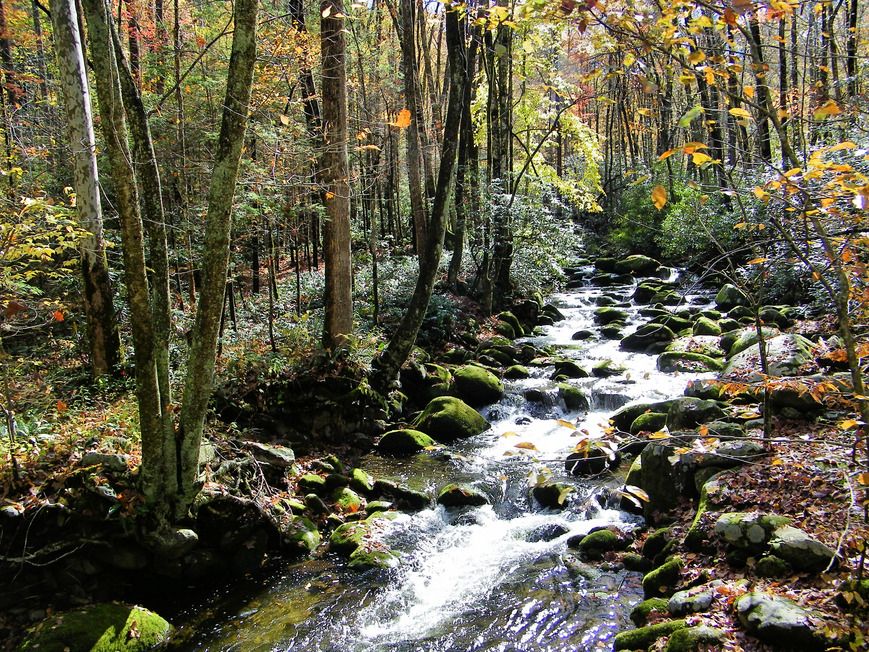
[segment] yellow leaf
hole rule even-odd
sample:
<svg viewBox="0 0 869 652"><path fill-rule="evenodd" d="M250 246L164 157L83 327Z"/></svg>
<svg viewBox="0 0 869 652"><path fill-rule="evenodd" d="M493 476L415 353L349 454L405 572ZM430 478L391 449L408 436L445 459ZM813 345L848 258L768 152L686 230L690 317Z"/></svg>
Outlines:
<svg viewBox="0 0 869 652"><path fill-rule="evenodd" d="M537 447L533 443L529 442L519 442L513 447L525 450L537 450Z"/></svg>
<svg viewBox="0 0 869 652"><path fill-rule="evenodd" d="M706 57L702 50L695 50L688 55L688 60L692 65L696 65L704 61Z"/></svg>
<svg viewBox="0 0 869 652"><path fill-rule="evenodd" d="M568 421L561 419L557 419L556 421L558 425L568 428L572 430L576 430L576 426L572 423Z"/></svg>
<svg viewBox="0 0 869 652"><path fill-rule="evenodd" d="M692 161L696 166L700 166L703 164L713 160L711 156L701 152L697 152L692 155Z"/></svg>
<svg viewBox="0 0 869 652"><path fill-rule="evenodd" d="M838 427L843 430L849 430L856 427L861 423L856 420L852 419L842 420L838 425Z"/></svg>
<svg viewBox="0 0 869 652"><path fill-rule="evenodd" d="M762 201L766 201L769 199L769 195L763 188L759 187L755 187L752 192L758 199Z"/></svg>
<svg viewBox="0 0 869 652"><path fill-rule="evenodd" d="M715 74L714 69L709 66L704 66L704 75L707 85L711 86L715 86Z"/></svg>
<svg viewBox="0 0 869 652"><path fill-rule="evenodd" d="M659 432L651 433L647 439L656 440L666 439L670 437L670 433L665 431L657 431Z"/></svg>
<svg viewBox="0 0 869 652"><path fill-rule="evenodd" d="M708 425L704 424L698 428L698 434L702 437L707 437L709 433L709 429Z"/></svg>
<svg viewBox="0 0 869 652"><path fill-rule="evenodd" d="M755 95L755 88L750 86L743 88L743 93L747 98L752 99Z"/></svg>
<svg viewBox="0 0 869 652"><path fill-rule="evenodd" d="M831 99L826 102L814 112L814 117L817 121L826 117L838 115L842 112L837 103Z"/></svg>
<svg viewBox="0 0 869 652"><path fill-rule="evenodd" d="M762 264L768 261L768 258L764 257L759 257L748 261L747 265L753 265Z"/></svg>
<svg viewBox="0 0 869 652"><path fill-rule="evenodd" d="M652 116L652 112L650 109L646 108L639 108L635 111L639 114L647 117Z"/></svg>
<svg viewBox="0 0 869 652"><path fill-rule="evenodd" d="M865 472L860 474L859 473L858 478L857 477L859 483L864 486L869 486L869 472Z"/></svg>
<svg viewBox="0 0 869 652"><path fill-rule="evenodd" d="M840 150L853 149L857 147L857 146L854 142L850 141L843 141L829 148L828 152L842 151Z"/></svg>
<svg viewBox="0 0 869 652"><path fill-rule="evenodd" d="M682 149L686 156L692 154L698 150L707 148L707 145L702 142L692 141L685 144Z"/></svg>
<svg viewBox="0 0 869 652"><path fill-rule="evenodd" d="M667 189L660 185L658 185L653 188L651 193L652 201L656 208L660 211L667 204L668 198Z"/></svg>
<svg viewBox="0 0 869 652"><path fill-rule="evenodd" d="M280 123L285 126L289 126L290 122L290 117L284 114L280 114L279 119Z"/></svg>
<svg viewBox="0 0 869 652"><path fill-rule="evenodd" d="M410 125L412 120L410 110L405 108L400 111L397 116L395 122L388 123L391 125L397 127L401 129L406 128Z"/></svg>
<svg viewBox="0 0 869 652"><path fill-rule="evenodd" d="M334 192L328 191L325 194L325 198L327 201L333 199L335 196Z"/></svg>
<svg viewBox="0 0 869 652"><path fill-rule="evenodd" d="M501 434L502 437L515 437L519 436L517 432L511 431L507 431Z"/></svg>
<svg viewBox="0 0 869 652"><path fill-rule="evenodd" d="M742 108L738 107L733 108L729 109L728 113L736 117L741 118L750 118L751 116L750 112Z"/></svg>

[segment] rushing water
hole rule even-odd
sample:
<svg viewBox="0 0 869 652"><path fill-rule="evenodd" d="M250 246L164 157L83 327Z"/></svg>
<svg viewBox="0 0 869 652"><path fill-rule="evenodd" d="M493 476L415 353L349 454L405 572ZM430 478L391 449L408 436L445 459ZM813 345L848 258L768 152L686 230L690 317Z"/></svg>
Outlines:
<svg viewBox="0 0 869 652"><path fill-rule="evenodd" d="M573 478L563 471L563 460L581 437L599 435L613 410L636 399L662 399L681 394L690 375L658 373L654 356L619 351L618 341L596 337L578 343L570 338L578 329L598 330L593 321L594 301L604 290L588 287L554 296L566 319L529 340L540 345L554 345L587 368L605 359L628 369L612 378L591 378L569 381L585 388L592 403L589 412L569 412L558 402L550 368L535 369L531 378L507 382L505 399L483 411L492 424L490 431L440 451L401 461L370 455L361 466L375 476L394 479L433 493L449 481L471 482L491 497L493 505L452 511L439 507L401 516L382 529L383 543L402 555L397 569L362 573L344 570L343 561L327 557L284 566L259 587L247 587L225 596L214 596L196 625L197 629L178 649L221 651L249 650L302 651L559 651L610 649L613 634L626 625L630 607L640 599L639 574L582 563L567 546L567 539L602 525L615 524L630 529L638 519L618 510L612 491L617 481ZM576 490L567 509L560 512L539 509L529 497L529 483L541 475L575 484ZM552 399L531 405L523 394L534 387ZM628 298L633 286L606 288L605 293ZM637 306L627 306L631 317L625 335L637 327Z"/></svg>

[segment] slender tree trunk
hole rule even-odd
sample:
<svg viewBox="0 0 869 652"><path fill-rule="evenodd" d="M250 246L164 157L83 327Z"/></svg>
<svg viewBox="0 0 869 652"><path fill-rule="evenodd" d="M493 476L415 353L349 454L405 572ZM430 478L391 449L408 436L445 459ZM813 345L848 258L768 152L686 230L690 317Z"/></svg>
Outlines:
<svg viewBox="0 0 869 652"><path fill-rule="evenodd" d="M766 66L764 61L759 22L757 16L751 16L749 23L750 46L755 77L757 85L757 94L759 103L763 106L768 106L770 102L770 95L768 83L766 76ZM768 164L772 161L771 144L769 122L769 116L763 112L757 116L758 136L758 150L761 161Z"/></svg>
<svg viewBox="0 0 869 652"><path fill-rule="evenodd" d="M859 90L858 85L858 59L857 55L858 45L858 0L850 0L848 10L848 17L847 22L848 30L846 44L846 68L848 80L848 96L854 99L857 95Z"/></svg>
<svg viewBox="0 0 869 652"><path fill-rule="evenodd" d="M73 154L74 178L77 210L81 224L88 233L81 243L81 265L84 287L83 298L88 327L88 337L91 367L94 377L111 374L120 361L120 338L114 310L111 284L103 237L102 211L98 183L98 175L90 96L74 0L52 0L51 7L55 45L67 119L66 133Z"/></svg>
<svg viewBox="0 0 869 652"><path fill-rule="evenodd" d="M234 29L222 118L207 204L203 261L203 277L191 344L178 432L176 436L179 458L178 481L179 485L175 516L182 519L198 490L198 466L201 438L209 399L211 395L217 348L219 323L223 308L229 261L233 202L246 126L256 57L257 0L236 0L234 10Z"/></svg>
<svg viewBox="0 0 869 652"><path fill-rule="evenodd" d="M353 316L351 291L352 281L350 242L350 215L347 150L347 99L343 0L321 0L321 39L323 114L323 150L321 168L321 178L325 193L327 219L324 230L324 246L326 271L324 345L328 348L340 347L352 331Z"/></svg>
<svg viewBox="0 0 869 652"><path fill-rule="evenodd" d="M465 84L467 84L463 43L460 37L459 21L456 9L446 5L445 25L450 75L450 83L442 151L435 199L432 210L429 247L421 254L419 272L413 295L400 323L383 353L375 359L372 386L383 393L391 386L412 348L426 312L434 285L442 250L446 222L445 217L454 176Z"/></svg>

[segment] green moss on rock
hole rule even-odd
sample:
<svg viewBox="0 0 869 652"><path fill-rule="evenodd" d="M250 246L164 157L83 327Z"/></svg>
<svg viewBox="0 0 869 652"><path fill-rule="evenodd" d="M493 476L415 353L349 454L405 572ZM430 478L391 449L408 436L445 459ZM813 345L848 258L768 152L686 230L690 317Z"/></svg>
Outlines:
<svg viewBox="0 0 869 652"><path fill-rule="evenodd" d="M382 453L398 457L404 457L416 454L436 444L434 440L426 434L418 430L410 429L399 429L387 432L383 435L377 444L377 449Z"/></svg>
<svg viewBox="0 0 869 652"><path fill-rule="evenodd" d="M472 506L479 506L491 503L490 499L481 491L469 485L453 483L450 483L442 488L437 497L437 503L449 507Z"/></svg>
<svg viewBox="0 0 869 652"><path fill-rule="evenodd" d="M641 627L645 625L652 613L666 614L668 611L668 600L665 598L654 597L642 601L633 608L630 614L630 618L636 627Z"/></svg>
<svg viewBox="0 0 869 652"><path fill-rule="evenodd" d="M439 441L447 441L474 436L486 430L490 425L478 412L458 398L445 396L433 399L414 422L413 426Z"/></svg>
<svg viewBox="0 0 869 652"><path fill-rule="evenodd" d="M663 372L697 372L720 371L723 367L723 361L699 353L685 352L664 352L659 357L657 361L657 368Z"/></svg>
<svg viewBox="0 0 869 652"><path fill-rule="evenodd" d="M674 620L662 622L617 634L614 640L614 650L634 650L641 649L645 650L660 638L671 635L675 632L688 626L685 620Z"/></svg>
<svg viewBox="0 0 869 652"><path fill-rule="evenodd" d="M102 603L55 615L45 620L30 631L19 649L23 652L64 652L68 650L78 652L143 652L165 644L173 628L165 619L154 613L141 607L112 603Z"/></svg>
<svg viewBox="0 0 869 652"><path fill-rule="evenodd" d="M679 557L674 556L658 568L645 575L642 582L645 597L649 598L652 597L669 596L674 592L679 582L681 574L682 562Z"/></svg>
<svg viewBox="0 0 869 652"><path fill-rule="evenodd" d="M694 652L701 649L706 650L707 646L723 644L726 638L726 634L723 630L707 626L701 625L702 626L687 627L676 631L671 634L669 639L665 648L665 652Z"/></svg>
<svg viewBox="0 0 869 652"><path fill-rule="evenodd" d="M503 396L504 390L503 384L493 373L478 365L465 365L454 372L454 383L456 392L461 399L471 406L478 407L496 402Z"/></svg>

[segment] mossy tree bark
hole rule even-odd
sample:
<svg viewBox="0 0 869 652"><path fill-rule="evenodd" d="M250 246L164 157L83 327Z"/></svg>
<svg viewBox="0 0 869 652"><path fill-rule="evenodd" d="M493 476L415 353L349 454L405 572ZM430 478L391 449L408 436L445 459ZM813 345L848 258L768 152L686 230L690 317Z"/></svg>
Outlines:
<svg viewBox="0 0 869 652"><path fill-rule="evenodd" d="M455 167L465 90L468 80L464 42L460 36L459 9L451 5L446 5L445 26L449 71L449 96L445 121L443 143L436 192L431 214L428 246L420 255L419 271L413 295L403 316L387 347L374 362L372 386L379 391L385 392L397 376L399 369L408 358L425 315L434 286L441 256L446 225L446 215L455 173Z"/></svg>
<svg viewBox="0 0 869 652"><path fill-rule="evenodd" d="M256 36L258 0L235 0L235 24L219 138L207 205L202 281L193 333L176 442L178 453L178 495L175 507L175 517L183 517L197 492L199 452L206 411L211 394L230 252L230 235L232 223L232 207L247 119L256 57Z"/></svg>
<svg viewBox="0 0 869 652"><path fill-rule="evenodd" d="M324 346L329 349L341 346L352 331L353 314L351 293L352 277L350 239L350 214L347 148L346 44L344 34L344 15L343 0L321 0L322 110L323 146L320 180L323 186L327 217L324 232L325 276L325 321L323 338Z"/></svg>
<svg viewBox="0 0 869 652"><path fill-rule="evenodd" d="M50 3L55 47L67 120L66 132L73 157L73 169L77 211L82 227L90 233L81 242L81 264L84 306L87 321L90 361L93 377L110 374L120 361L120 339L115 313L103 235L102 210L98 185L98 175L91 103L75 4L73 0L54 0Z"/></svg>

